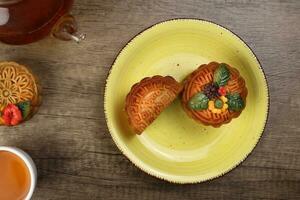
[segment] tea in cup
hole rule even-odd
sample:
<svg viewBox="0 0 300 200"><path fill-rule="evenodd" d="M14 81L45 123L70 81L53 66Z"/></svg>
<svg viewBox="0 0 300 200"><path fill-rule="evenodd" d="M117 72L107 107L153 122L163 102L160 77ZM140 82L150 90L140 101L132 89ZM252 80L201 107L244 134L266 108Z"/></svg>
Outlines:
<svg viewBox="0 0 300 200"><path fill-rule="evenodd" d="M36 167L34 163L28 154L21 150L17 148L0 146L0 200L30 200L36 185L37 175Z"/></svg>

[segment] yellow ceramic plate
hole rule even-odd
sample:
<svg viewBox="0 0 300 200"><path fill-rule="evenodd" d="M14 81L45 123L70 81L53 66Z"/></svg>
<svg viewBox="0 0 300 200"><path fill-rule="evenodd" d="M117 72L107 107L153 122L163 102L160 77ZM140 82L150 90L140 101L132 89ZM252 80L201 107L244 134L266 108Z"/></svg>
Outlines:
<svg viewBox="0 0 300 200"><path fill-rule="evenodd" d="M113 65L107 81L105 93L105 111L108 127L112 137L119 149L138 167L149 174L168 181L178 183L193 183L205 181L220 176L229 171L243 161L256 145L264 129L268 113L268 90L266 80L261 67L256 57L246 44L237 36L223 27L207 21L190 19L178 19L160 23L151 27L134 38L121 52ZM201 125L189 118L183 110L178 99L159 116L152 125L150 125L142 135L138 136L130 131L124 107L125 97L135 83L146 77L157 75L170 75L181 81L201 64L208 63L212 61L225 62L238 69L245 80L249 92L246 107L238 119L233 119L231 123L218 128L214 128Z"/></svg>

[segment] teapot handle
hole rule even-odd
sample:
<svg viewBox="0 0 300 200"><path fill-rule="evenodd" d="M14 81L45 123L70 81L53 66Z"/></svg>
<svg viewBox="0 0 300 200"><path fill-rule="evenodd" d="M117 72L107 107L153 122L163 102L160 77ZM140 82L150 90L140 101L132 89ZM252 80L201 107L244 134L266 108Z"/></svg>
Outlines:
<svg viewBox="0 0 300 200"><path fill-rule="evenodd" d="M0 6L3 5L8 5L17 3L23 0L0 0Z"/></svg>
<svg viewBox="0 0 300 200"><path fill-rule="evenodd" d="M86 35L81 33L78 33L78 26L73 16L69 14L65 14L67 15L62 16L55 25L52 30L52 35L56 38L66 41L72 40L78 43L79 43L86 38Z"/></svg>

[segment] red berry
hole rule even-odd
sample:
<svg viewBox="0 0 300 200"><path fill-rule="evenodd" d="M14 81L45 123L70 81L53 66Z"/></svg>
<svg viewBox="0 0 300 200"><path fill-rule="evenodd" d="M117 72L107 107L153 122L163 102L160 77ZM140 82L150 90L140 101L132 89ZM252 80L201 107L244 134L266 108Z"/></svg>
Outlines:
<svg viewBox="0 0 300 200"><path fill-rule="evenodd" d="M4 124L9 126L12 125L12 126L17 125L22 121L22 114L18 107L17 106L13 104L8 104L6 108L5 107L2 113L2 117L4 122Z"/></svg>
<svg viewBox="0 0 300 200"><path fill-rule="evenodd" d="M224 87L220 87L218 91L218 92L221 96L225 96L227 93L226 88Z"/></svg>

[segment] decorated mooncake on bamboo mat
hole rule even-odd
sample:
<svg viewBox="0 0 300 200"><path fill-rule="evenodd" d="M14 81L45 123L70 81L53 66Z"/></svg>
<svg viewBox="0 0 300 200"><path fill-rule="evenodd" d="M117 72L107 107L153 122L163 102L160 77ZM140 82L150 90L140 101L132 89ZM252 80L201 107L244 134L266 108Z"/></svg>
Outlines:
<svg viewBox="0 0 300 200"><path fill-rule="evenodd" d="M170 76L162 77L164 76L158 76L149 77L145 78L138 83L132 86L131 90L127 96L125 104L125 109L129 119L129 123L135 133L140 134L152 123L167 106L173 102L180 92L182 88L180 84L175 79Z"/></svg>
<svg viewBox="0 0 300 200"><path fill-rule="evenodd" d="M0 62L0 125L14 126L17 125L33 116L33 114L37 111L41 101L41 97L39 91L39 86L36 77L24 66L14 62Z"/></svg>
<svg viewBox="0 0 300 200"><path fill-rule="evenodd" d="M182 104L184 109L188 115L197 121L205 125L210 125L214 127L218 127L225 123L229 123L232 119L237 117L240 115L246 104L247 90L244 79L240 75L238 70L224 63L211 62L211 63L202 65L185 79L184 88L182 96Z"/></svg>

